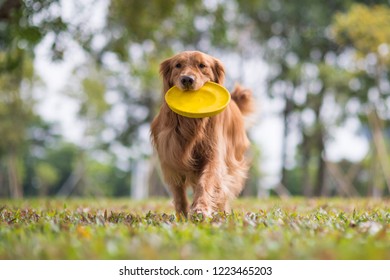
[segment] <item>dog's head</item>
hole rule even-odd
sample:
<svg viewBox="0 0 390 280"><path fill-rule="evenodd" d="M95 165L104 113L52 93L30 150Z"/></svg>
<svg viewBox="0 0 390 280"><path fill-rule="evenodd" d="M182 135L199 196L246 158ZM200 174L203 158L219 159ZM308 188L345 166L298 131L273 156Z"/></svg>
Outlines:
<svg viewBox="0 0 390 280"><path fill-rule="evenodd" d="M178 54L162 62L160 66L160 72L162 76L164 84L164 93L173 86L176 86L182 90L197 90L203 86L206 82L211 81L216 83L223 84L225 76L224 68L221 62L211 56L198 51L187 51Z"/></svg>

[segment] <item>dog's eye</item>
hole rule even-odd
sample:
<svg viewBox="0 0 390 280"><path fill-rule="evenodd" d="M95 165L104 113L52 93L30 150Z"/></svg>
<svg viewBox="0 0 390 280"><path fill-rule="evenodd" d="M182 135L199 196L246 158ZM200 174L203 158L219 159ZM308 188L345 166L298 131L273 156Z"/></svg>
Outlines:
<svg viewBox="0 0 390 280"><path fill-rule="evenodd" d="M181 68L182 64L181 66L181 63L178 63L174 66L177 68Z"/></svg>
<svg viewBox="0 0 390 280"><path fill-rule="evenodd" d="M206 65L202 63L201 63L200 62L199 67L202 69L206 67Z"/></svg>

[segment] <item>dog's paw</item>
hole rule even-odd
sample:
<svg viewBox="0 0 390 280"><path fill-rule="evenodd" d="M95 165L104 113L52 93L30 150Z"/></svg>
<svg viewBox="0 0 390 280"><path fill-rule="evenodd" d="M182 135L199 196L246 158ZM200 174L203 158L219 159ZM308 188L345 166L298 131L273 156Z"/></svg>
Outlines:
<svg viewBox="0 0 390 280"><path fill-rule="evenodd" d="M191 220L196 221L203 221L205 218L210 217L211 217L211 211L206 208L196 207L195 207L191 209L189 215L191 219Z"/></svg>

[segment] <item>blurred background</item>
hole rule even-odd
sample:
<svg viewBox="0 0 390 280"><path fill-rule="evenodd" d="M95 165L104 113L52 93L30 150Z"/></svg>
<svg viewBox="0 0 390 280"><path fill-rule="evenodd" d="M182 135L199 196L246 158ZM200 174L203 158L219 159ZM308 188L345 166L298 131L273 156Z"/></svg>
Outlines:
<svg viewBox="0 0 390 280"><path fill-rule="evenodd" d="M364 1L342 0L319 1L257 0L214 0L192 1L160 0L0 0L0 197L59 196L130 196L135 199L169 195L160 177L157 159L149 142L149 125L161 105L161 82L158 72L159 62L182 50L200 50L218 58L225 64L227 77L225 86L230 90L237 81L253 90L258 106L248 133L253 144L248 154L252 160L252 167L243 196L365 196L382 197L390 194L390 109L390 0Z"/></svg>

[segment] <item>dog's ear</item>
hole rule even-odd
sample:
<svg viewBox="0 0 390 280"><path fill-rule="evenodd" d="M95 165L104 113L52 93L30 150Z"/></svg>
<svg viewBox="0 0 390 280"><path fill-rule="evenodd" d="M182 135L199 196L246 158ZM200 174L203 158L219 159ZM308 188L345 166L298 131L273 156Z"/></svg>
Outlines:
<svg viewBox="0 0 390 280"><path fill-rule="evenodd" d="M214 82L218 83L219 84L223 84L225 79L225 70L223 64L219 60L214 58L214 61L212 69L214 74Z"/></svg>
<svg viewBox="0 0 390 280"><path fill-rule="evenodd" d="M171 80L172 64L172 59L170 58L171 59L167 59L160 64L160 75L162 76L163 82L164 93L170 88L174 85L173 84Z"/></svg>

